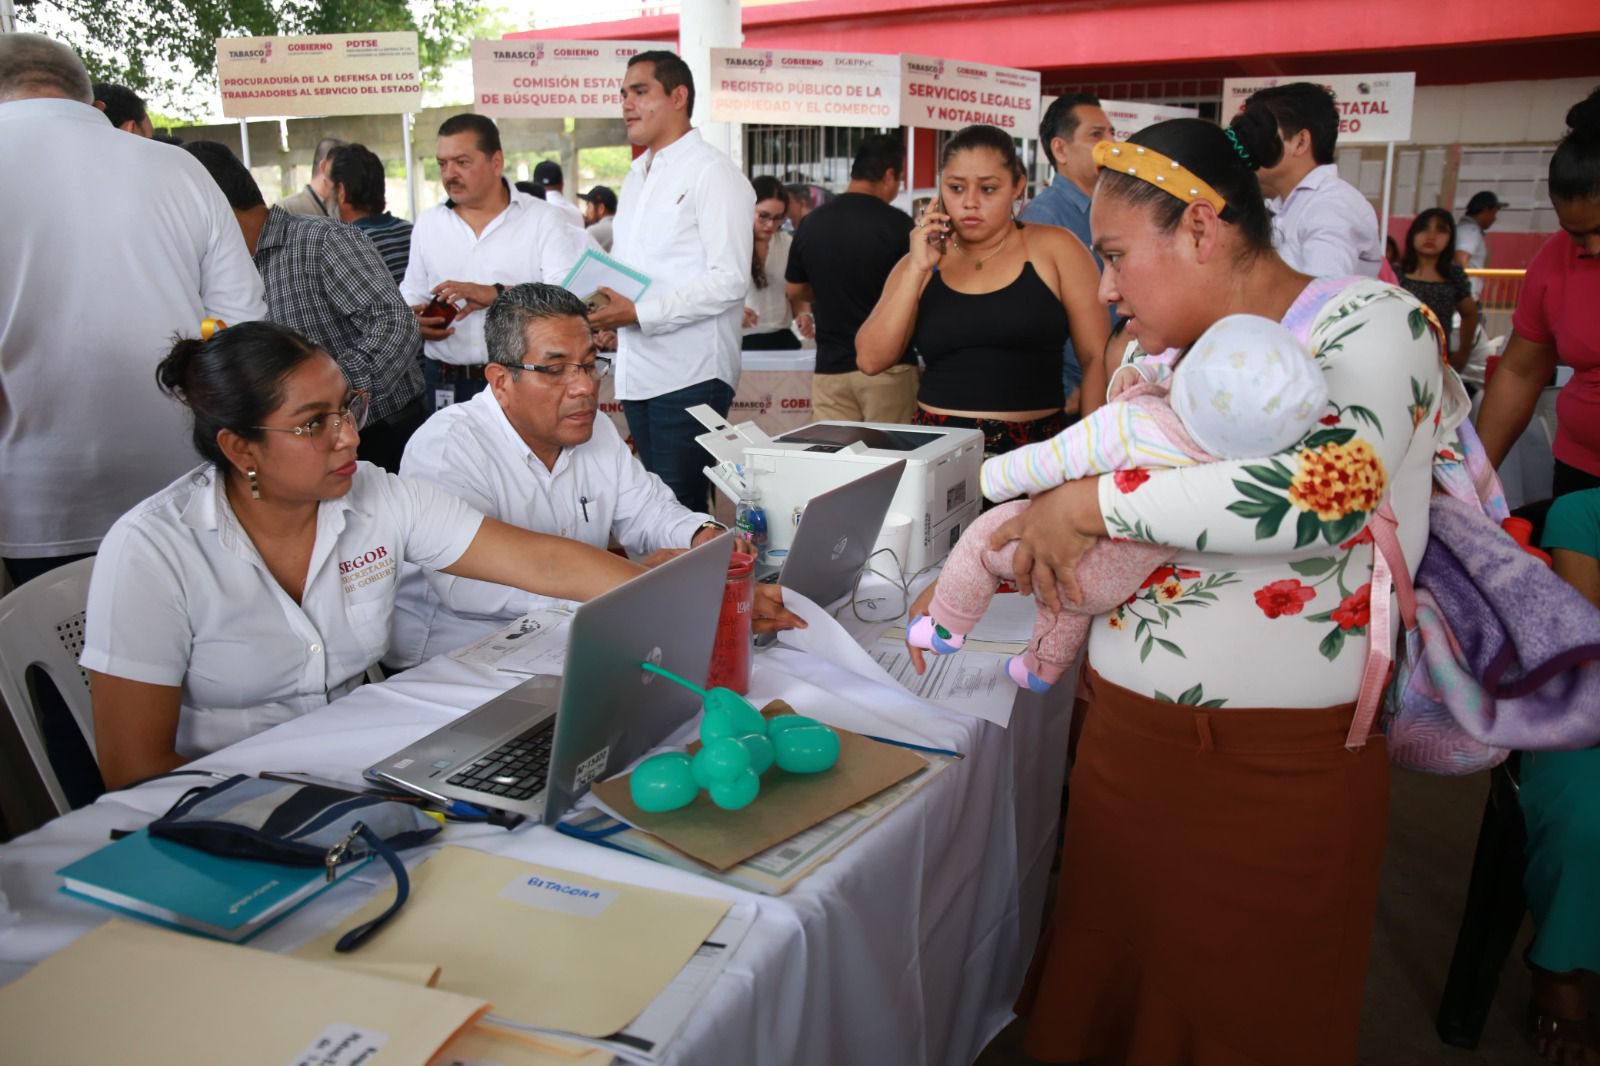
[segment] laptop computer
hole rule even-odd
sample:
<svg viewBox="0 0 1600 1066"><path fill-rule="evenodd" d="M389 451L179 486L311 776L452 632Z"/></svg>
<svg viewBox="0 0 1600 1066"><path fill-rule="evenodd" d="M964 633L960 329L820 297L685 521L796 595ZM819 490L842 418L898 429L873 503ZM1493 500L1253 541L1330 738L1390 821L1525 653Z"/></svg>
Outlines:
<svg viewBox="0 0 1600 1066"><path fill-rule="evenodd" d="M849 593L870 555L886 519L906 463L901 459L812 498L806 505L786 557L777 573L763 577L763 581L776 581L824 607Z"/></svg>
<svg viewBox="0 0 1600 1066"><path fill-rule="evenodd" d="M647 660L697 682L707 676L733 544L732 534L724 534L578 607L571 621L563 677L535 676L365 770L366 779L442 802L462 802L492 811L497 822L536 819L552 825L582 796L592 781L622 767L659 744L701 709L698 696L638 667Z"/></svg>

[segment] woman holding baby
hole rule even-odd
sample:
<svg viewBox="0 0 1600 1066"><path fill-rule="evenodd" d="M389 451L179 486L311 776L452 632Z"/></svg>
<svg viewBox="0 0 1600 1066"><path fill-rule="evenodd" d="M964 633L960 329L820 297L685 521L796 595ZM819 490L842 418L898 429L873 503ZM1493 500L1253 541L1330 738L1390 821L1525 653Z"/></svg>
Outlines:
<svg viewBox="0 0 1600 1066"><path fill-rule="evenodd" d="M1386 495L1399 519L1399 539L1414 570L1426 540L1432 463L1463 415L1435 330L1411 295L1371 279L1312 279L1289 268L1275 253L1251 145L1278 132L1181 120L1151 126L1127 142L1102 144L1090 224L1105 267L1099 295L1124 316L1144 352L1177 349L1210 361L1197 404L1158 394L1183 425L1149 407L1179 438L1172 460L1065 468L1060 486L1023 485L1034 496L992 532L987 548L1007 550L1020 585L1053 611L1083 601L1096 555L1165 545L1165 561L1088 624L1086 678L1093 698L1073 770L1057 907L1020 1008L1032 1018L1024 1050L1042 1061L1201 1066L1353 1064L1387 815L1390 766L1381 733L1353 751L1345 747L1367 651L1373 545L1366 527ZM1284 387L1307 412L1255 396L1257 378L1225 386L1253 358L1279 372L1295 352L1265 350L1246 336L1234 349L1196 342L1232 314L1281 324L1320 381L1291 373ZM1166 378L1159 364L1119 372L1112 389ZM1276 418L1310 428L1287 443L1256 432ZM939 614L932 591L911 612Z"/></svg>

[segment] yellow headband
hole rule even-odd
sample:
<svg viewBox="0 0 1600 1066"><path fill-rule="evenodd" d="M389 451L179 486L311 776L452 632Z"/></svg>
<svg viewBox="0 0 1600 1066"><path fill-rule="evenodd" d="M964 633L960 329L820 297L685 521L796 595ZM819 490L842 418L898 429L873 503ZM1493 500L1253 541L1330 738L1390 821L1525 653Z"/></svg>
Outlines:
<svg viewBox="0 0 1600 1066"><path fill-rule="evenodd" d="M1186 203L1203 200L1209 203L1220 216L1227 208L1226 201L1208 183L1176 161L1170 159L1154 149L1128 142L1103 141L1096 144L1093 151L1093 160L1097 165L1117 173L1124 173L1155 185Z"/></svg>

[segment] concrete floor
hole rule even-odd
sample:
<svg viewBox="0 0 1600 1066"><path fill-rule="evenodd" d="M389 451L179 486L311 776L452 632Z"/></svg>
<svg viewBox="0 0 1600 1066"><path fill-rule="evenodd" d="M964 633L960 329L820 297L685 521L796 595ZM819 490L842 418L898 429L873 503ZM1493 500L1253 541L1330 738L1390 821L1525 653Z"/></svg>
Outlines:
<svg viewBox="0 0 1600 1066"><path fill-rule="evenodd" d="M1527 927L1502 972L1500 988L1477 1051L1469 1052L1444 1045L1434 1032L1434 1016L1462 913L1468 877L1487 790L1486 774L1458 780L1396 771L1392 793L1391 820L1363 1014L1361 1066L1535 1066L1544 1063L1521 1033L1529 983L1519 957L1528 935ZM1021 1025L1013 1024L986 1049L975 1066L1033 1066L1034 1061L1020 1051Z"/></svg>

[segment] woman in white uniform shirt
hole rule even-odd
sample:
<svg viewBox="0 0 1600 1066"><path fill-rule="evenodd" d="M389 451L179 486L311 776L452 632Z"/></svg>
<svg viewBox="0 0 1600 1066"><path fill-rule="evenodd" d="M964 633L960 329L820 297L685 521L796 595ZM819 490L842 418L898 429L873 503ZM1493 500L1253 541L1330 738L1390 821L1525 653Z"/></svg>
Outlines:
<svg viewBox="0 0 1600 1066"><path fill-rule="evenodd" d="M90 586L82 663L89 671L101 775L111 789L160 772L314 709L354 687L386 650L400 564L404 561L555 597L585 601L639 573L638 565L576 541L521 530L488 518L432 485L395 476L354 459L367 399L351 389L332 357L299 335L274 323L252 322L231 327L207 342L180 340L157 370L161 387L191 408L196 448L207 462L119 518L102 544Z"/></svg>

